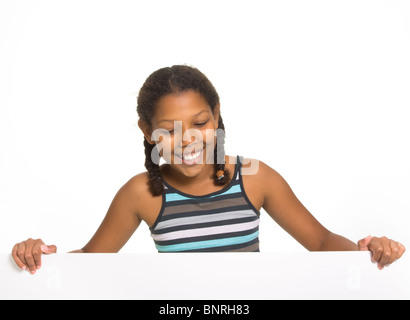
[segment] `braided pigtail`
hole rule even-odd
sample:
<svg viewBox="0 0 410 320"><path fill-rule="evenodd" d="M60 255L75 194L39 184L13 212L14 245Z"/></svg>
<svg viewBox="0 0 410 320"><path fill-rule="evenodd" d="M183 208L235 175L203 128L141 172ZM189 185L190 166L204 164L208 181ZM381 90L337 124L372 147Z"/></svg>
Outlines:
<svg viewBox="0 0 410 320"><path fill-rule="evenodd" d="M155 196L161 195L163 193L164 189L162 178L160 171L159 164L155 164L152 159L153 148L154 149L155 148L155 144L150 144L144 137L145 157L145 166L148 172L149 176L149 185L151 193Z"/></svg>
<svg viewBox="0 0 410 320"><path fill-rule="evenodd" d="M225 147L224 149L225 141L225 129L222 118L223 117L219 116L219 120L217 132L217 142L214 151L214 158L215 180L215 185L226 185L230 180L230 175L229 171L225 166Z"/></svg>

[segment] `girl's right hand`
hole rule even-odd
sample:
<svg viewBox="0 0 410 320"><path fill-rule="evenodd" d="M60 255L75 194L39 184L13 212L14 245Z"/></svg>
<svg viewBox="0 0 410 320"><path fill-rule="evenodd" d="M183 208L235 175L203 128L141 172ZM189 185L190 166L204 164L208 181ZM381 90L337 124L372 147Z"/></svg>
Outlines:
<svg viewBox="0 0 410 320"><path fill-rule="evenodd" d="M35 240L30 238L28 240L18 243L14 246L12 251L12 255L16 263L21 269L26 270L34 274L41 266L41 258L42 254L51 254L57 252L57 247L54 245L50 245L48 246L40 239Z"/></svg>

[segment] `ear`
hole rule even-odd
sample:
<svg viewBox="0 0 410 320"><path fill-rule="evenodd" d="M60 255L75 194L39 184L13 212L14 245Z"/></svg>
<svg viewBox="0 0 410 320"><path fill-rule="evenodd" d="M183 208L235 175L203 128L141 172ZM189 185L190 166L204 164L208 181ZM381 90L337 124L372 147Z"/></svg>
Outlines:
<svg viewBox="0 0 410 320"><path fill-rule="evenodd" d="M149 124L148 124L144 121L140 119L138 122L138 125L141 130L143 133L146 140L151 144L155 144L155 142L151 140L152 133L152 129L150 128Z"/></svg>
<svg viewBox="0 0 410 320"><path fill-rule="evenodd" d="M220 110L220 104L218 103L215 107L214 112L213 110L213 115L216 122L216 127L219 128L219 124Z"/></svg>

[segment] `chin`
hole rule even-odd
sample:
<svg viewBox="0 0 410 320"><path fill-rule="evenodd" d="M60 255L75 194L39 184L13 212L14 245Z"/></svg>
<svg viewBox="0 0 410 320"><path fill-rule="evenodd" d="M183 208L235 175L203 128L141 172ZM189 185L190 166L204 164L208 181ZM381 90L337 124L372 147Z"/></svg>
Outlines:
<svg viewBox="0 0 410 320"><path fill-rule="evenodd" d="M182 174L187 177L195 177L199 175L205 167L205 164L197 164L189 166L187 166L183 164L173 164L174 168L175 168Z"/></svg>
<svg viewBox="0 0 410 320"><path fill-rule="evenodd" d="M202 173L205 168L206 168L206 164L204 160L195 162L196 163L192 163L186 164L183 160L181 164L181 159L177 159L176 163L174 162L170 165L181 174L188 178L192 178L197 176Z"/></svg>

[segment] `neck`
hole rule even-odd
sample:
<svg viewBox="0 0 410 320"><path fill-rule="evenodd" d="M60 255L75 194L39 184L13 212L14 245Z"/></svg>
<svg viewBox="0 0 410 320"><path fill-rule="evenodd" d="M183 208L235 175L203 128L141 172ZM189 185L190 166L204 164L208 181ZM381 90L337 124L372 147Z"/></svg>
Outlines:
<svg viewBox="0 0 410 320"><path fill-rule="evenodd" d="M209 181L213 181L215 173L213 164L205 164L202 169L198 174L191 176L186 175L179 170L175 169L172 165L164 164L161 168L161 173L166 181L170 184L175 185L187 187L196 186L201 185L205 183L209 183Z"/></svg>

